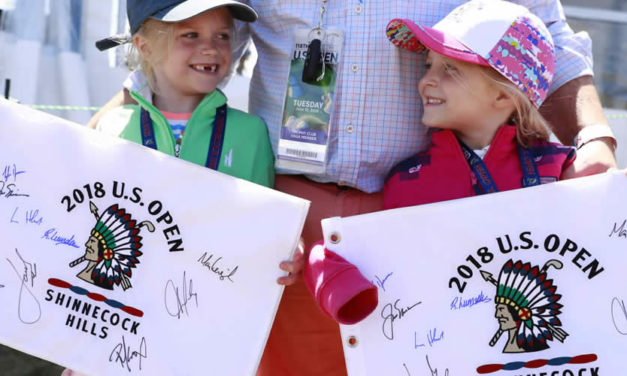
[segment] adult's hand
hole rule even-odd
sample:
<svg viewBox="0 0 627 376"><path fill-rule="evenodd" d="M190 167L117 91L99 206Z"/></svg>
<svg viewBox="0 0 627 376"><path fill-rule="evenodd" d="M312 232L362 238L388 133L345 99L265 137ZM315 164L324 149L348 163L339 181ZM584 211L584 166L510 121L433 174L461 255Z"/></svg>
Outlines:
<svg viewBox="0 0 627 376"><path fill-rule="evenodd" d="M563 172L561 179L569 179L603 173L610 170L616 170L617 168L615 157L613 151L613 140L601 138L596 140L591 141L583 145L577 152L577 157L572 166Z"/></svg>
<svg viewBox="0 0 627 376"><path fill-rule="evenodd" d="M549 96L540 109L541 113L549 123L553 132L564 145L572 145L574 140L586 126L600 127L609 126L604 114L598 94L591 76L582 76L568 82L562 86ZM578 150L578 154L574 163L572 175L567 177L580 177L604 172L611 168L617 168L614 152L615 139L608 137L594 139L586 142Z"/></svg>
<svg viewBox="0 0 627 376"><path fill-rule="evenodd" d="M581 177L605 172L608 170L618 168L613 150L613 142L611 139L601 138L585 143L577 152L577 157L574 162L575 172L575 177Z"/></svg>

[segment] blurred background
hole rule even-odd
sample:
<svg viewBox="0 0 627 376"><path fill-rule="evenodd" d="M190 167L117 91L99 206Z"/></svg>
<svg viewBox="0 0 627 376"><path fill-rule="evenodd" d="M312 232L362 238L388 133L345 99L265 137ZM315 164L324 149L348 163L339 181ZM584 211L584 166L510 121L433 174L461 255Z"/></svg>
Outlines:
<svg viewBox="0 0 627 376"><path fill-rule="evenodd" d="M624 60L627 55L627 0L595 0L594 2L586 0L561 0L570 25L575 31L587 31L592 39L593 45L595 83L601 98L605 113L620 144L615 154L620 168L627 167L627 65Z"/></svg>
<svg viewBox="0 0 627 376"><path fill-rule="evenodd" d="M124 32L126 26L125 0L0 0L0 84L1 94L55 115L83 124L119 90L128 72L124 62L125 48L119 47L103 53L94 48L95 41L104 37ZM627 167L627 67L623 57L627 55L627 0L561 0L571 27L576 31L588 31L593 42L595 80L606 114L619 141L617 156L619 167ZM0 345L0 375L60 375L62 368L42 360L34 358ZM246 60L224 89L232 107L247 110L248 87L256 57L253 45Z"/></svg>
<svg viewBox="0 0 627 376"><path fill-rule="evenodd" d="M79 123L85 124L95 111L120 90L122 83L128 72L125 62L126 48L120 47L104 52L98 51L94 46L95 41L107 36L124 32L126 27L125 0L0 0L0 88L5 96L9 95L23 103ZM627 64L621 64L621 59L627 52L627 0L561 0L570 24L575 31L587 30L593 40L594 66L597 88L607 115L617 136L627 145ZM241 65L240 73L234 75L224 89L232 107L247 110L248 85L256 59L256 53L252 45L245 63ZM618 154L619 166L627 167L627 146L619 147Z"/></svg>

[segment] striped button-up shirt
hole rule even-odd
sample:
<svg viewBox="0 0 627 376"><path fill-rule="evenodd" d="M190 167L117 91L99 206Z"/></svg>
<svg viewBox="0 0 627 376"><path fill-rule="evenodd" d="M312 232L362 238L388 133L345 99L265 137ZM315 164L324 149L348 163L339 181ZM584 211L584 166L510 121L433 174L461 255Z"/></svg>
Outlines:
<svg viewBox="0 0 627 376"><path fill-rule="evenodd" d="M385 31L388 22L395 18L405 18L428 25L433 25L464 0L326 0L322 28L340 29L344 31L344 40L331 120L328 160L325 175L311 176L313 180L351 186L366 192L380 191L388 171L401 160L427 148L429 141L427 128L421 124L422 106L418 91L418 81L423 72L424 55L401 50L388 41ZM248 27L259 56L251 81L249 110L264 119L267 124L275 153L277 148L295 28L311 28L318 24L322 0L247 0L248 4L255 8L259 15L259 20ZM557 48L557 72L552 85L551 92L571 79L592 73L591 43L587 33L574 33L566 23L562 7L558 0L519 0L514 2L527 6L547 24Z"/></svg>

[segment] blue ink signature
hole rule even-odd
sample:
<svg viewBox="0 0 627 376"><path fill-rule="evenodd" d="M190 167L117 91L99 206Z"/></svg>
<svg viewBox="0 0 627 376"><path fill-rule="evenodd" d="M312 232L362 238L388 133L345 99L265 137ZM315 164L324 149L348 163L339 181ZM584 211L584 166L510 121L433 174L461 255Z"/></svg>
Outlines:
<svg viewBox="0 0 627 376"><path fill-rule="evenodd" d="M37 275L36 264L32 264L24 260L17 249L15 249L16 253L22 262L24 271L22 276L11 260L7 258L7 262L11 265L21 282L18 303L18 316L21 322L25 324L32 324L40 320L41 314L41 307L39 302L29 287L29 281L30 283L30 287L34 287L34 279ZM29 301L24 302L23 298L25 290L30 296L30 305L28 305ZM34 307L34 311L30 309Z"/></svg>
<svg viewBox="0 0 627 376"><path fill-rule="evenodd" d="M439 336L436 328L434 328L434 329L427 332L427 340L430 347L433 347L435 343L440 341L444 339L444 331L440 332ZM417 332L414 332L414 349L416 349L420 347L425 347L424 343L419 344L417 340Z"/></svg>
<svg viewBox="0 0 627 376"><path fill-rule="evenodd" d="M13 182L15 182L17 178L17 176L26 172L22 170L18 170L15 164L11 164L13 165L5 165L2 175L2 176L7 183L11 177L13 178Z"/></svg>
<svg viewBox="0 0 627 376"><path fill-rule="evenodd" d="M450 310L459 310L464 308L468 308L472 307L481 303L488 303L492 301L492 299L488 297L481 291L479 295L471 298L465 299L461 297L455 297L450 305Z"/></svg>
<svg viewBox="0 0 627 376"><path fill-rule="evenodd" d="M442 331L438 337L437 333L437 329L435 327L433 330L428 332L427 336L428 342L431 347L437 342L441 341L444 337L444 332Z"/></svg>
<svg viewBox="0 0 627 376"><path fill-rule="evenodd" d="M76 248L80 248L76 243L73 235L69 238L60 236L55 228L51 228L44 233L41 238L44 239L50 240L56 244L54 245L61 245L59 244L70 246Z"/></svg>
<svg viewBox="0 0 627 376"><path fill-rule="evenodd" d="M414 332L414 349L416 349L420 347L425 347L425 345L424 343L418 344L417 339L417 332Z"/></svg>
<svg viewBox="0 0 627 376"><path fill-rule="evenodd" d="M376 284L384 291L385 291L385 283L390 276L392 276L393 272L389 272L383 279L380 279L376 274L375 276L376 280Z"/></svg>
<svg viewBox="0 0 627 376"><path fill-rule="evenodd" d="M30 223L35 224L40 226L43 221L43 217L39 217L39 211L40 210L37 209L33 210L28 210L25 215L26 217L26 223Z"/></svg>
<svg viewBox="0 0 627 376"><path fill-rule="evenodd" d="M20 207L16 207L11 218L10 223L14 223L19 224L19 223L15 218L15 216L19 208Z"/></svg>
<svg viewBox="0 0 627 376"><path fill-rule="evenodd" d="M27 210L25 213L25 223L27 224L31 224L40 225L43 223L43 219L44 218L39 215L39 211L40 210L37 209L33 210ZM18 224L20 223L18 219L19 215L17 215L20 207L16 207L11 217L10 222L10 223L14 223Z"/></svg>

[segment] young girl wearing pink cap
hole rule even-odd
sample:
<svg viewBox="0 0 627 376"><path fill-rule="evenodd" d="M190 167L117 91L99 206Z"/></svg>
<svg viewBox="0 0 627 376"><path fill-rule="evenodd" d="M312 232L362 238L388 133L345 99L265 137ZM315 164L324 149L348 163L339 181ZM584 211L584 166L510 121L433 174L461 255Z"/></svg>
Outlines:
<svg viewBox="0 0 627 376"><path fill-rule="evenodd" d="M398 164L389 174L384 190L384 205L385 209L422 204L526 187L556 181L573 175L574 148L548 142L549 132L545 121L537 110L547 94L555 69L554 49L550 34L541 20L522 6L503 1L473 0L457 8L433 27L416 24L409 20L394 19L388 24L387 35L391 42L400 47L412 51L426 51L426 73L418 83L424 110L422 122L433 130L431 146L428 151L413 156Z"/></svg>
<svg viewBox="0 0 627 376"><path fill-rule="evenodd" d="M555 69L554 47L550 35L541 20L520 5L498 0L471 0L455 9L432 28L408 20L394 19L387 26L387 37L396 45L407 50L427 53L425 72L418 84L424 111L422 122L432 129L432 143L428 151L411 156L393 168L384 185L384 208L388 209L429 203L537 185L573 176L575 149L548 141L549 131L537 108L546 97ZM358 269L320 243L312 247L305 270L305 280L322 311L342 324L355 324L370 314L377 307L377 288L360 274Z"/></svg>

